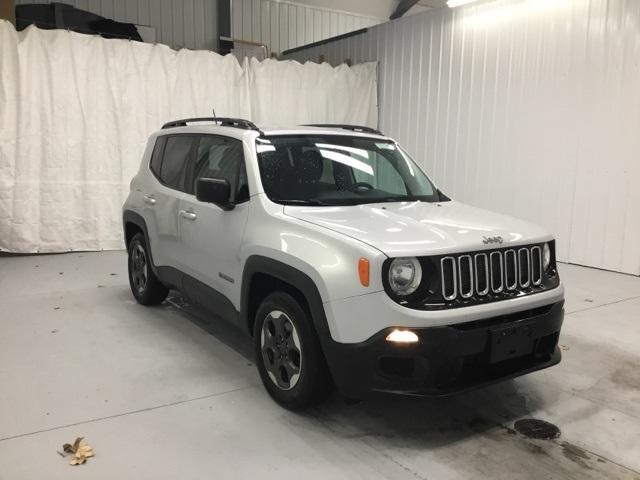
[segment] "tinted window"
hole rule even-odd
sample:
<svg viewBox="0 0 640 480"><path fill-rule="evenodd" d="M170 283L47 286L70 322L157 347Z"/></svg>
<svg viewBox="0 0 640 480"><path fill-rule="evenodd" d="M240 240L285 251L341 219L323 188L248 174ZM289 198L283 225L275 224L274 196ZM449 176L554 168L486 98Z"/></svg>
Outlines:
<svg viewBox="0 0 640 480"><path fill-rule="evenodd" d="M407 195L407 189L401 174L391 162L386 161L384 157L378 153L374 152L370 152L371 164L375 169L371 172L365 171L358 169L354 169L353 172L356 182L363 182L376 188L392 194ZM427 193L431 194L432 190Z"/></svg>
<svg viewBox="0 0 640 480"><path fill-rule="evenodd" d="M160 174L162 159L162 155L165 143L165 137L159 137L156 141L151 158L150 167L153 173L159 178Z"/></svg>
<svg viewBox="0 0 640 480"><path fill-rule="evenodd" d="M195 192L195 184L199 178L225 178L230 182L233 203L239 203L248 199L248 189L246 172L244 162L242 141L227 137L206 135L201 137L199 141L194 169L193 182L193 192Z"/></svg>
<svg viewBox="0 0 640 480"><path fill-rule="evenodd" d="M262 181L266 194L274 201L286 204L333 205L353 205L365 203L415 201L435 202L442 200L432 183L416 164L394 142L374 138L325 135L296 135L258 138L256 144Z"/></svg>
<svg viewBox="0 0 640 480"><path fill-rule="evenodd" d="M187 162L194 138L189 136L171 136L167 138L161 169L160 179L168 187L183 191L186 172Z"/></svg>

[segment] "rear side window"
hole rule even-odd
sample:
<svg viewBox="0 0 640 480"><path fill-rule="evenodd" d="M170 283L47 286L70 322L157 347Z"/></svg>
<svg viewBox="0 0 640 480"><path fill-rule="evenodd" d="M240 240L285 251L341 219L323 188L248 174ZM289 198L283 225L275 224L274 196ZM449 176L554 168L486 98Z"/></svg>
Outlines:
<svg viewBox="0 0 640 480"><path fill-rule="evenodd" d="M150 170L154 173L156 177L160 178L160 173L162 161L162 156L165 144L166 138L164 137L159 137L156 141L153 151L150 164Z"/></svg>
<svg viewBox="0 0 640 480"><path fill-rule="evenodd" d="M182 136L171 136L167 138L160 172L160 180L167 186L177 190L184 191L187 164L194 140L194 137L181 135Z"/></svg>

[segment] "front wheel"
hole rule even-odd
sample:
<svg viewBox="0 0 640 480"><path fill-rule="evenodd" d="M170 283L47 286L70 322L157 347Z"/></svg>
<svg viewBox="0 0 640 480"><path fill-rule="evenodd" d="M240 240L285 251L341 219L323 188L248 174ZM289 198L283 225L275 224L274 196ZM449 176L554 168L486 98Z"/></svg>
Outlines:
<svg viewBox="0 0 640 480"><path fill-rule="evenodd" d="M292 296L283 292L277 292L268 296L262 303L257 311L254 328L254 340L257 366L263 383L271 397L283 407L294 410L302 409L324 400L332 388L326 364L318 339L310 319L301 306Z"/></svg>

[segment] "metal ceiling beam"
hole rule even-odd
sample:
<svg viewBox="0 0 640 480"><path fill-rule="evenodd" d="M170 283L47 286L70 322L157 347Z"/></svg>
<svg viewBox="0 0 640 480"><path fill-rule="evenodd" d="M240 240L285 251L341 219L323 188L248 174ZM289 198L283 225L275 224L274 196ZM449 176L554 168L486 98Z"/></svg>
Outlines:
<svg viewBox="0 0 640 480"><path fill-rule="evenodd" d="M401 0L397 7L390 17L390 21L401 17L416 4L418 3L418 0Z"/></svg>

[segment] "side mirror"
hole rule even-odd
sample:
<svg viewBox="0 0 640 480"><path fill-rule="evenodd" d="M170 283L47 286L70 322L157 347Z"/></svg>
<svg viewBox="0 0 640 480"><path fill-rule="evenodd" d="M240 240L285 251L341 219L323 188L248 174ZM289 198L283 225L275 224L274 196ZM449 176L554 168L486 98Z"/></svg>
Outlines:
<svg viewBox="0 0 640 480"><path fill-rule="evenodd" d="M231 190L229 180L222 178L201 178L196 181L195 191L197 200L203 202L212 203L218 206L224 210L232 210L235 206L230 202Z"/></svg>
<svg viewBox="0 0 640 480"><path fill-rule="evenodd" d="M443 202L449 201L452 200L439 189L437 189L436 192L438 196L438 201Z"/></svg>

